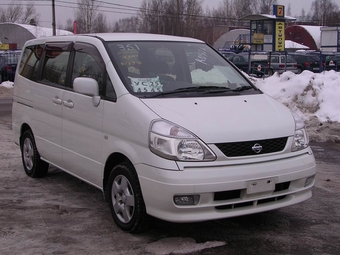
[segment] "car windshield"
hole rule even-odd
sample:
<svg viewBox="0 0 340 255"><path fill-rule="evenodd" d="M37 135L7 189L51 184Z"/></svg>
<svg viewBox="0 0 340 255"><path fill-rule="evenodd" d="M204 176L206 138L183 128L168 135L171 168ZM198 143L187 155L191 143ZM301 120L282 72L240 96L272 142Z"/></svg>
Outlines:
<svg viewBox="0 0 340 255"><path fill-rule="evenodd" d="M134 95L140 97L175 96L183 97L198 96L249 93L259 93L257 89L247 80L224 58L207 45L203 43L171 42L157 41L140 41L130 42L108 42L107 45L113 59L112 60L122 80L129 91Z"/></svg>

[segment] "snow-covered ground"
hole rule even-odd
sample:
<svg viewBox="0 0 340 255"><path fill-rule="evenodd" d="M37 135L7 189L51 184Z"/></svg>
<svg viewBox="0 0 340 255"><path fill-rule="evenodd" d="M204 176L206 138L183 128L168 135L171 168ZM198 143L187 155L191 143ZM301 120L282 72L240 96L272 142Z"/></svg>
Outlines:
<svg viewBox="0 0 340 255"><path fill-rule="evenodd" d="M340 142L340 73L332 71L328 71L318 74L307 71L297 75L291 72L286 72L281 75L276 73L272 76L264 79L250 78L256 86L266 93L284 104L303 118L306 124L309 135L311 141L320 142ZM0 86L0 97L11 97L13 83L9 82L3 82Z"/></svg>

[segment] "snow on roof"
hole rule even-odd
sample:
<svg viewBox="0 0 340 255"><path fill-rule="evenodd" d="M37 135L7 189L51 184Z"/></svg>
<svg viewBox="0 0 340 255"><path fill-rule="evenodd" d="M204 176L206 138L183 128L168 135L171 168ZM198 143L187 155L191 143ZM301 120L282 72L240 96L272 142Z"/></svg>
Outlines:
<svg viewBox="0 0 340 255"><path fill-rule="evenodd" d="M303 25L297 25L303 28L311 35L315 42L317 46L317 48L320 48L321 46L321 26L317 26Z"/></svg>
<svg viewBox="0 0 340 255"><path fill-rule="evenodd" d="M44 27L30 25L24 24L14 24L20 26L26 29L31 33L37 38L47 37L49 36L53 36L53 29ZM65 30L56 29L56 35L73 35L73 33Z"/></svg>
<svg viewBox="0 0 340 255"><path fill-rule="evenodd" d="M288 49L309 49L309 47L305 45L300 44L290 40L285 40L285 48Z"/></svg>
<svg viewBox="0 0 340 255"><path fill-rule="evenodd" d="M274 15L268 14L252 14L245 16L240 19L243 20L249 20L253 21L260 20L268 20L266 19L277 20L294 21L296 20L296 18L289 16L282 17L278 17Z"/></svg>

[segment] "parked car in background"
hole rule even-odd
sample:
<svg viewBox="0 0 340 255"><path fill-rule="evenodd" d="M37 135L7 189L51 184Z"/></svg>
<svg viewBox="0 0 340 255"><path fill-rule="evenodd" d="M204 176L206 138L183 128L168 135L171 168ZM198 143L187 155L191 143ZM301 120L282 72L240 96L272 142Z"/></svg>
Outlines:
<svg viewBox="0 0 340 255"><path fill-rule="evenodd" d="M317 73L323 70L324 65L322 61L320 60L320 56L316 54L311 54L307 52L306 53L302 52L295 52L293 53L289 53L289 55L293 57L297 63L298 73L300 73L306 70Z"/></svg>
<svg viewBox="0 0 340 255"><path fill-rule="evenodd" d="M339 71L340 69L340 64L339 59L340 61L340 56L339 54L334 52L335 53L322 53L321 55L323 60L324 66L324 70L328 71L330 70Z"/></svg>
<svg viewBox="0 0 340 255"><path fill-rule="evenodd" d="M230 52L220 52L221 55L228 59L232 56L236 54L237 53L233 52L229 51Z"/></svg>
<svg viewBox="0 0 340 255"><path fill-rule="evenodd" d="M245 72L251 75L254 75L258 77L263 77L264 75L268 75L268 71L270 70L267 58L266 57L262 58L257 58L255 54L250 54L250 66L249 63L249 53L247 52L243 52L245 53L233 54L226 57L240 69Z"/></svg>
<svg viewBox="0 0 340 255"><path fill-rule="evenodd" d="M275 53L271 53L273 54L269 54L269 62L270 68L269 73L272 72L274 73L277 72L280 74L281 74L286 71L291 71L294 73L298 73L298 65L295 59L290 55Z"/></svg>
<svg viewBox="0 0 340 255"><path fill-rule="evenodd" d="M0 83L4 81L14 81L14 78L17 65L19 56L20 56L21 51L16 51L8 50L10 51L5 51L1 53L0 54Z"/></svg>

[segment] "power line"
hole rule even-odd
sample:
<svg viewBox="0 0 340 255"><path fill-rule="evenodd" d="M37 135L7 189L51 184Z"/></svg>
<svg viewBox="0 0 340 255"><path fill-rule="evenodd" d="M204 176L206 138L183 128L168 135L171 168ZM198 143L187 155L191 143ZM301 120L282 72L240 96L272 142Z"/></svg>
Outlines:
<svg viewBox="0 0 340 255"><path fill-rule="evenodd" d="M154 17L159 17L163 18L165 17L169 18L180 17L188 17L200 19L212 19L230 21L238 21L238 19L236 18L221 17L215 16L200 15L184 13L180 14L162 14L157 10L150 9L146 8L137 7L129 5L116 4L104 1L96 1L97 3L109 5L107 6L99 6L97 10L99 12L111 13L129 15L133 16L137 16L142 13L146 15L151 15ZM58 7L71 9L75 9L75 10L79 9L79 5L86 5L86 4L56 0L55 6ZM51 4L41 3L34 3L34 6L48 7L52 7ZM1 5L14 6L18 4L12 2L8 4L0 4ZM51 2L51 0L34 0L40 2ZM31 1L25 0L19 0L19 2L25 2L32 3ZM69 5L62 5L67 4Z"/></svg>

